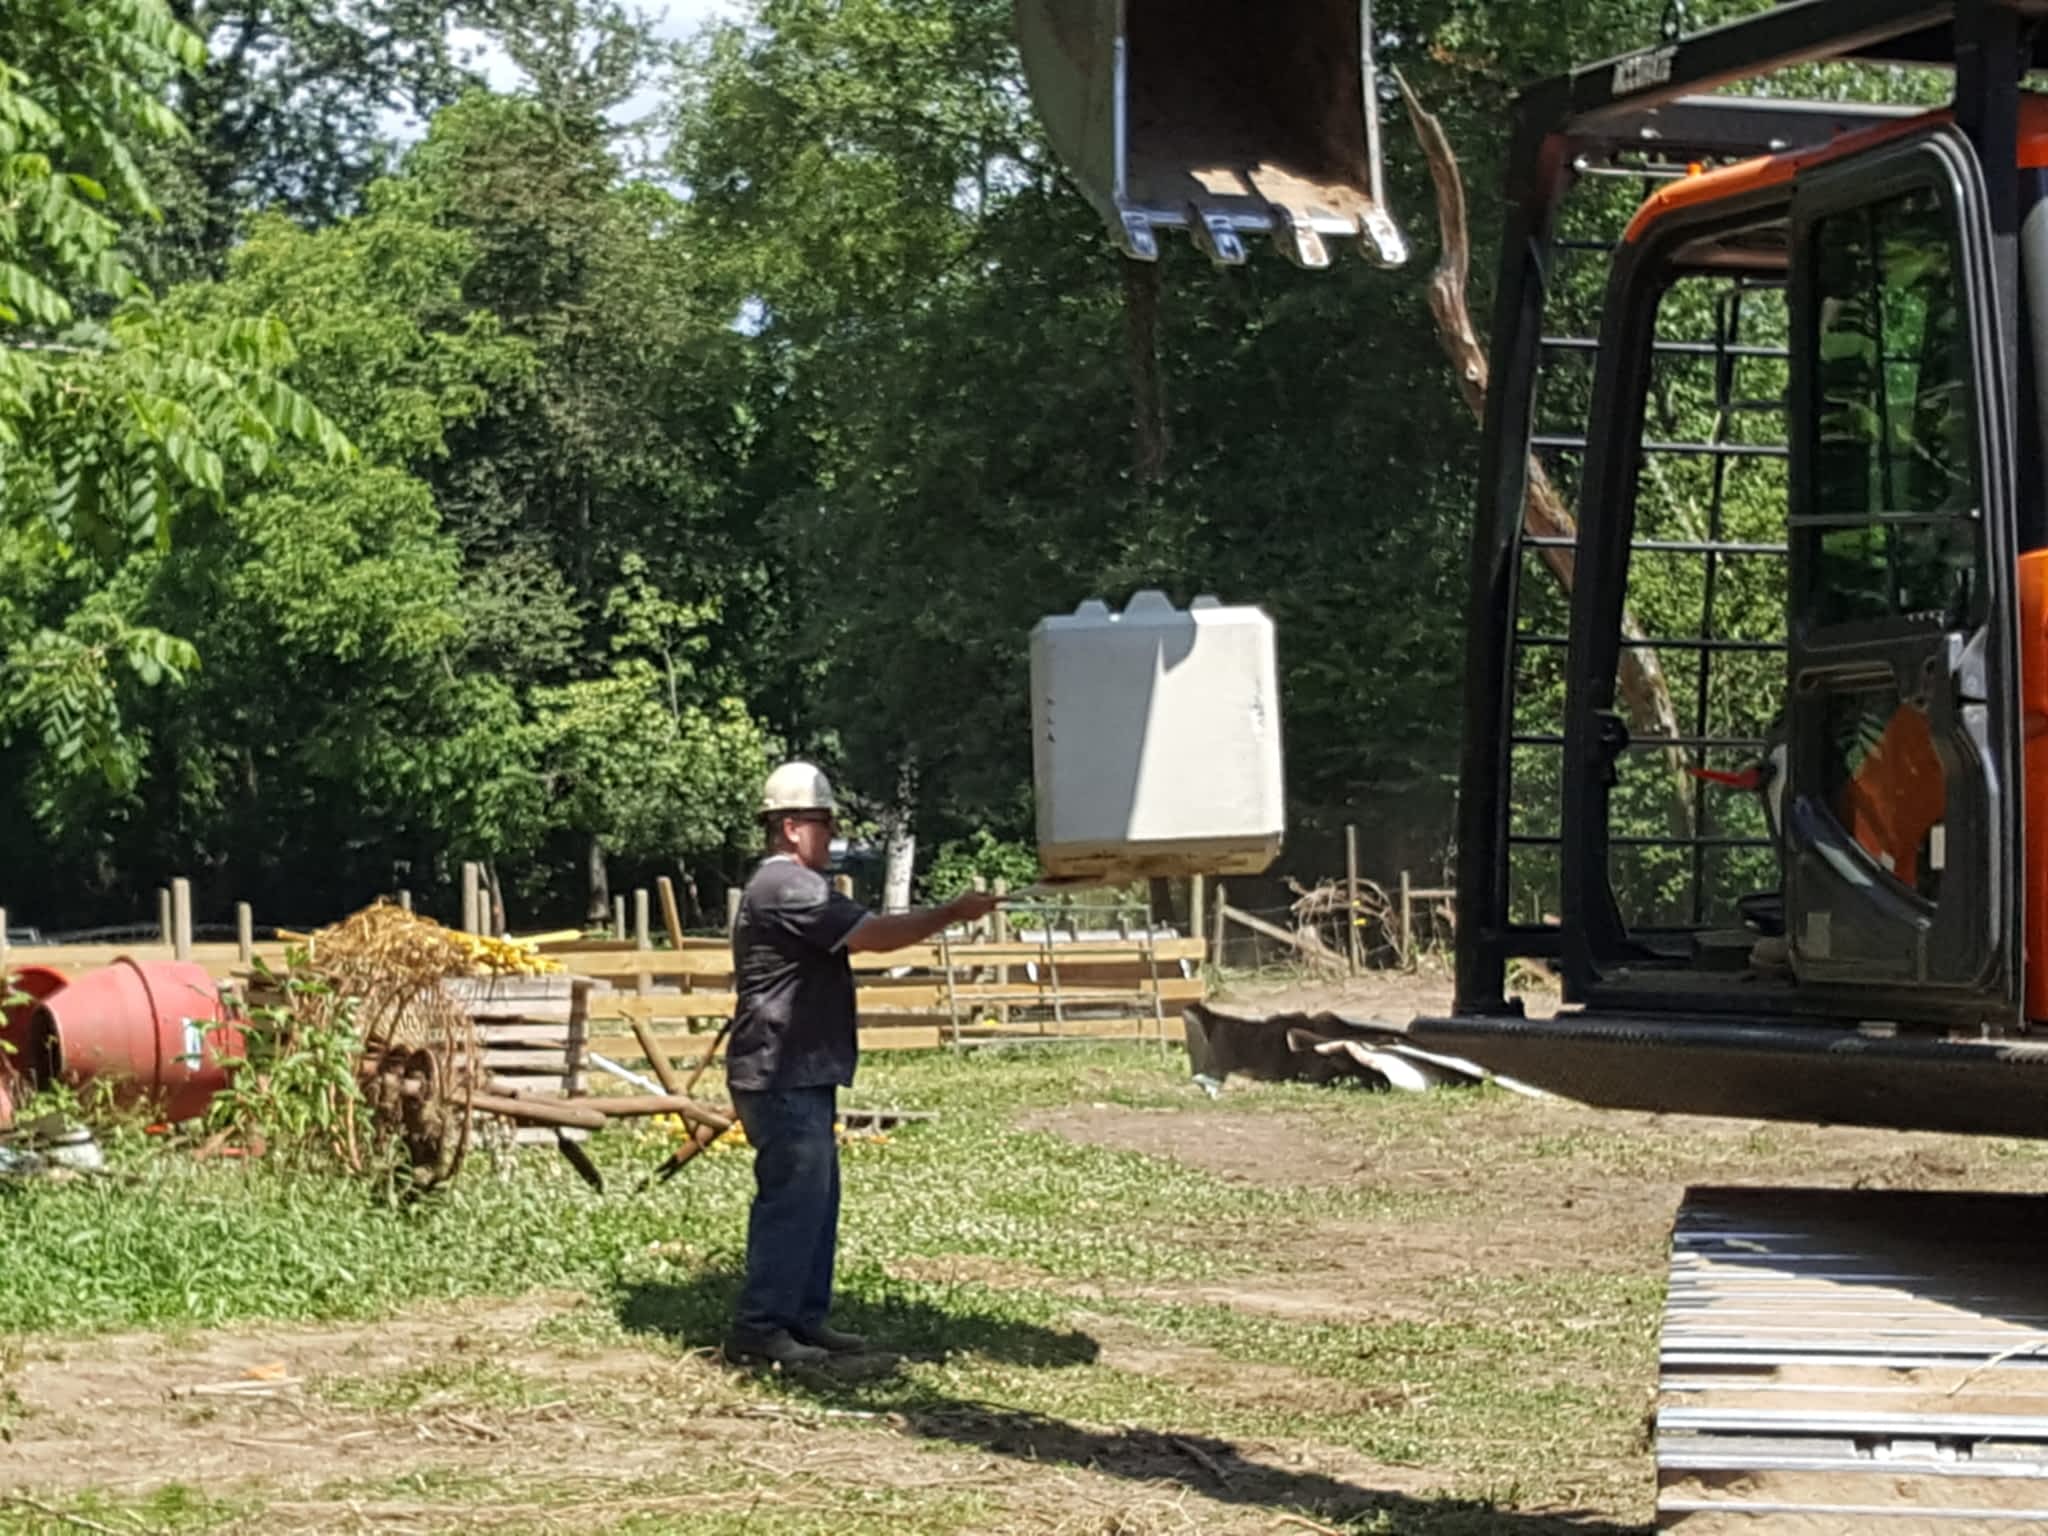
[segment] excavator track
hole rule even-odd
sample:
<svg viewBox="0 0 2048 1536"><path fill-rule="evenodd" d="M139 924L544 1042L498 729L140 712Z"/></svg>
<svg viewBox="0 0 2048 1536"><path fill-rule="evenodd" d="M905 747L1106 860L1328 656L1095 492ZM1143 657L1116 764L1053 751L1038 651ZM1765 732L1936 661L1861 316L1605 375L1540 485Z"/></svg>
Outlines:
<svg viewBox="0 0 2048 1536"><path fill-rule="evenodd" d="M1658 1528L1694 1536L1840 1536L1927 1531L1943 1536L2016 1536L2048 1530L2048 1199L2038 1196L1767 1189L1689 1190L1675 1226L1661 1350L1657 1422Z"/></svg>

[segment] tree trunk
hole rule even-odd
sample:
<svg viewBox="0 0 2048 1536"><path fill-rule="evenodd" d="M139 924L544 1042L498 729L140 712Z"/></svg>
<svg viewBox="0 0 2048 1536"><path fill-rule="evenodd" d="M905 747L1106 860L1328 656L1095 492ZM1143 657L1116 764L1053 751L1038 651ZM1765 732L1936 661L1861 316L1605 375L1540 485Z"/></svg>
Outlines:
<svg viewBox="0 0 2048 1536"><path fill-rule="evenodd" d="M1157 263L1124 259L1121 264L1123 278L1127 368L1134 414L1133 474L1140 487L1156 484L1164 475L1170 445L1157 341L1161 280Z"/></svg>
<svg viewBox="0 0 2048 1536"><path fill-rule="evenodd" d="M700 893L693 874L679 862L676 867L676 880L678 896L682 911L682 920L686 928L698 928L710 926L706 921Z"/></svg>
<svg viewBox="0 0 2048 1536"><path fill-rule="evenodd" d="M899 772L895 802L882 817L885 858L883 911L890 912L905 911L910 907L916 848L914 817L916 774L914 763L906 763Z"/></svg>
<svg viewBox="0 0 2048 1536"><path fill-rule="evenodd" d="M588 891L586 907L586 920L594 924L610 924L613 914L613 906L609 883L607 856L601 838L593 833L588 840L587 855L587 873Z"/></svg>
<svg viewBox="0 0 2048 1536"><path fill-rule="evenodd" d="M1397 70L1396 78L1433 179L1441 237L1441 254L1427 296L1441 344L1458 377L1461 393L1471 413L1483 426L1490 382L1490 362L1469 313L1470 233L1462 172L1439 120L1429 113ZM1633 646L1622 651L1616 681L1637 738L1677 736L1680 730L1677 711L1655 651ZM1568 538L1577 535L1576 521L1542 463L1531 454L1524 503L1524 531L1533 537ZM1685 749L1672 747L1664 754L1674 782L1669 817L1675 835L1692 835L1694 786ZM1538 553L1569 600L1575 585L1575 557L1569 548L1543 547ZM1646 637L1632 615L1624 611L1620 625L1624 641L1639 642Z"/></svg>

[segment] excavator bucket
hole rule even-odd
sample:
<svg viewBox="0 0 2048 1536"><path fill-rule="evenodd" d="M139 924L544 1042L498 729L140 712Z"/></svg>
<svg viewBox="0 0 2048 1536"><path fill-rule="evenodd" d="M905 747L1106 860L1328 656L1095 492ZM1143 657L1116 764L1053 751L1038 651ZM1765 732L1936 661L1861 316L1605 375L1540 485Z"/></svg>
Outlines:
<svg viewBox="0 0 2048 1536"><path fill-rule="evenodd" d="M1408 248L1385 202L1370 0L1015 0L1019 43L1032 94L1052 145L1131 258L1156 260L1159 228L1183 227L1219 264L1245 261L1247 235L1270 234L1288 259L1308 269L1328 266L1330 240L1358 239L1369 259L1388 268L1405 262Z"/></svg>

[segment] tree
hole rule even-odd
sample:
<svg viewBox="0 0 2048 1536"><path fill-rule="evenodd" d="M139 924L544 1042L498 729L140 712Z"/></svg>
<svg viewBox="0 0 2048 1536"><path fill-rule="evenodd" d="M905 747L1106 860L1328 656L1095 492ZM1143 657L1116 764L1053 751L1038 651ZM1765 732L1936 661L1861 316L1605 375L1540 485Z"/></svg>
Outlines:
<svg viewBox="0 0 2048 1536"><path fill-rule="evenodd" d="M181 130L156 93L201 62L199 40L175 23L161 0L114 0L90 7L43 0L15 7L0 84L0 199L14 212L0 224L0 517L14 530L24 575L43 603L0 602L0 740L27 727L38 733L45 754L37 769L47 810L64 778L89 770L121 789L134 782L135 754L122 736L114 692L123 677L151 684L184 677L197 661L190 645L130 620L119 601L90 592L92 583L139 545L165 546L178 516L221 506L240 487L263 475L282 442L303 440L334 461L350 453L345 436L278 375L292 357L288 334L271 320L237 313L196 320L169 312L146 294L119 248L125 220L150 221L158 212L138 165L147 147L174 141Z"/></svg>
<svg viewBox="0 0 2048 1536"><path fill-rule="evenodd" d="M548 7L548 0L181 0L168 0L179 23L210 46L206 60L175 83L167 100L191 132L175 150L159 157L158 167L172 188L172 223L155 249L164 276L185 277L217 274L245 215L270 208L315 225L360 211L368 186L389 167L393 118L424 120L479 82L457 42L460 27L503 30Z"/></svg>
<svg viewBox="0 0 2048 1536"><path fill-rule="evenodd" d="M260 312L298 337L288 365L293 383L330 408L362 449L345 460L287 445L268 479L188 514L172 557L151 546L125 552L81 611L97 622L104 611L145 632L194 636L207 663L172 700L131 680L117 689L130 772L112 779L74 774L35 806L44 832L75 857L92 848L114 868L175 868L234 884L241 896L288 900L295 870L361 893L388 887L394 857L528 834L535 794L514 814L503 807L526 766L517 759L519 704L456 666L463 647L459 559L426 484L411 471L445 453L448 428L481 410L490 390L523 374L529 354L460 300L467 244L397 208L313 234L277 218L258 224L227 280L180 289L163 307L170 323L202 329L228 316ZM466 787L495 785L490 805L478 805Z"/></svg>

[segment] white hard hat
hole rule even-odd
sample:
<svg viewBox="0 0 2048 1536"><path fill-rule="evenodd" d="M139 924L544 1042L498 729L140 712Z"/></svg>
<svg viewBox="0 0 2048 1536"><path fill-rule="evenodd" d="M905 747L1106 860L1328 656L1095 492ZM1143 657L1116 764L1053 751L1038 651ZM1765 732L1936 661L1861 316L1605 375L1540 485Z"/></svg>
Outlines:
<svg viewBox="0 0 2048 1536"><path fill-rule="evenodd" d="M836 812L836 802L830 781L823 772L810 763L798 761L784 764L773 772L766 781L761 803L761 815L810 811Z"/></svg>

